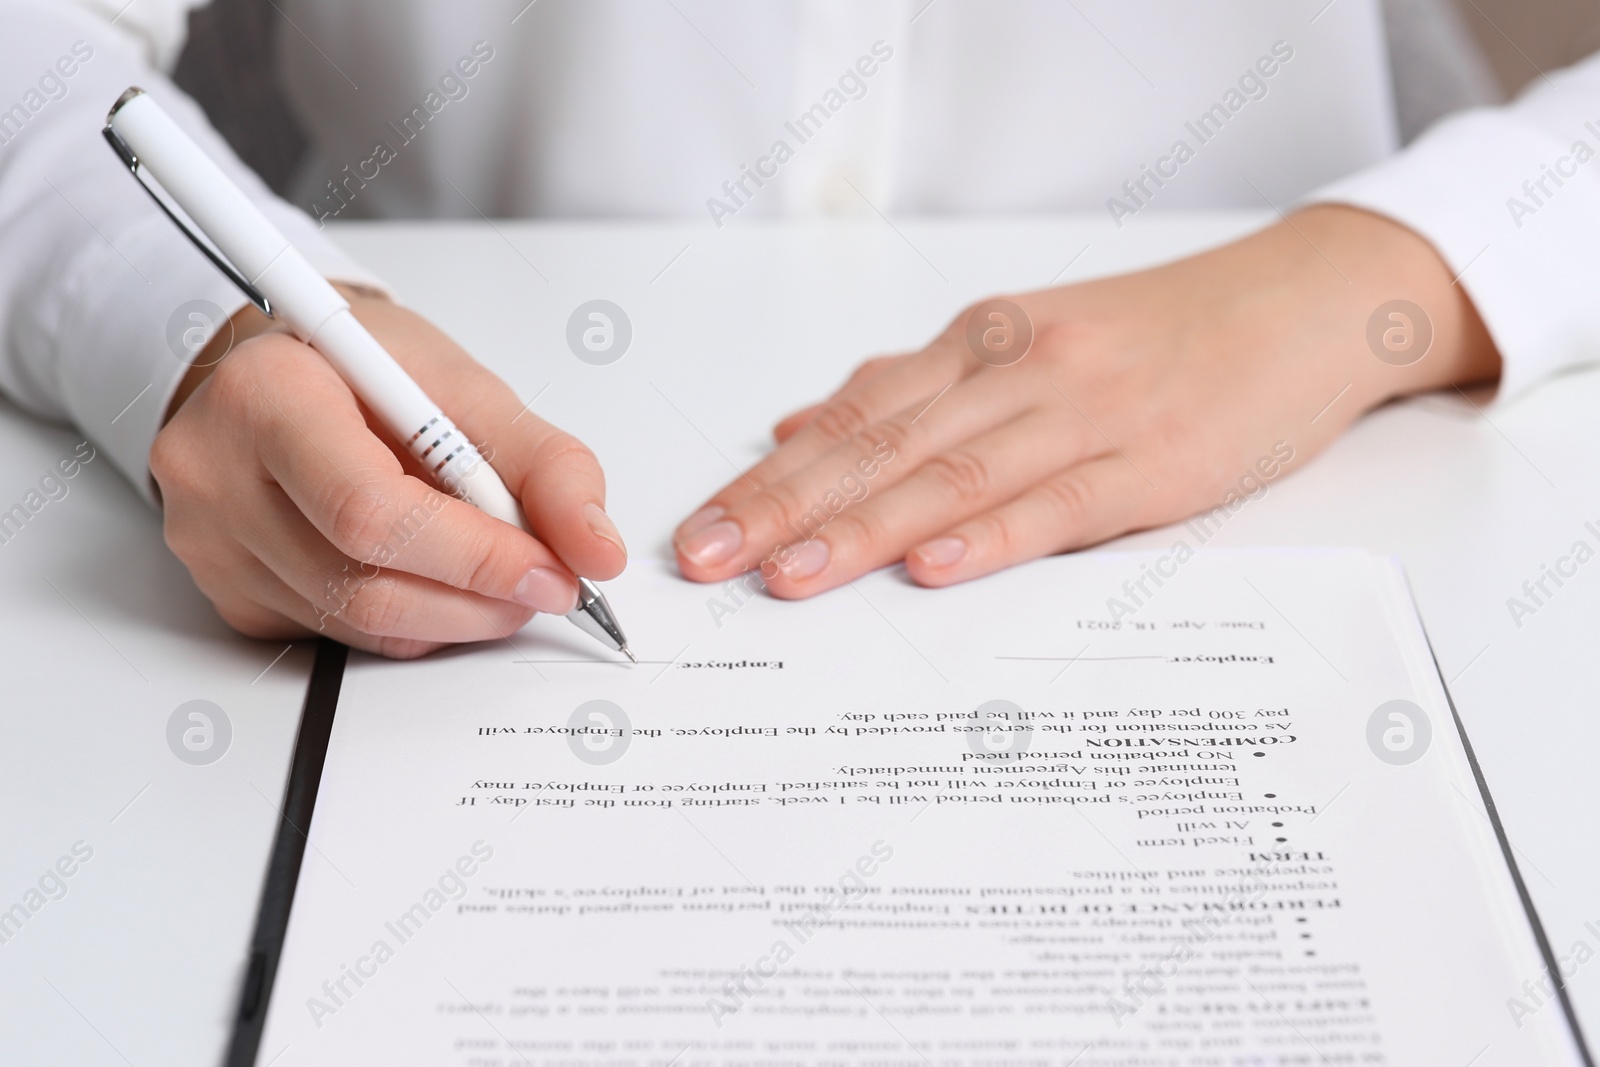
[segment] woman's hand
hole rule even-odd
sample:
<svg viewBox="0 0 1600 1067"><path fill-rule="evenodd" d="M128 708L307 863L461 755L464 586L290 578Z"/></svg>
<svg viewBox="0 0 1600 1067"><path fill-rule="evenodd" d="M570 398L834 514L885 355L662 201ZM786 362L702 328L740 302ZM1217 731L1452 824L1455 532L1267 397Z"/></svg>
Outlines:
<svg viewBox="0 0 1600 1067"><path fill-rule="evenodd" d="M397 657L414 657L449 643L506 637L537 612L566 613L576 602L575 572L602 580L617 575L626 563L625 547L604 510L604 475L584 445L528 412L508 387L425 320L385 299L347 292L356 316L479 446L525 509L539 540L438 490L368 413L323 357L247 307L186 377L151 451L150 466L165 503L165 538L225 620L246 635L284 639L321 632L359 648Z"/></svg>
<svg viewBox="0 0 1600 1067"><path fill-rule="evenodd" d="M933 587L963 581L1044 555L1085 547L1133 530L1166 524L1244 494L1308 460L1364 411L1398 395L1495 376L1500 361L1476 312L1430 244L1396 223L1354 208L1313 207L1236 243L1155 269L1018 296L995 319L990 301L968 310L921 352L869 360L826 402L787 417L775 430L781 446L680 525L675 541L680 568L689 578L713 583L756 568L776 596L805 598L902 559L915 582ZM1390 317L1383 305L1396 298L1415 302L1429 321ZM1031 324L1031 348L1017 354Z"/></svg>

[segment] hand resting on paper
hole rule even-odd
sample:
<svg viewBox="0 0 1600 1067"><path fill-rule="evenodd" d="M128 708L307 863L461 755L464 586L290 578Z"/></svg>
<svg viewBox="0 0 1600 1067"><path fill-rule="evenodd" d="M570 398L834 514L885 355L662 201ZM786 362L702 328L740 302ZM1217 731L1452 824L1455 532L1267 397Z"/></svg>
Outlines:
<svg viewBox="0 0 1600 1067"><path fill-rule="evenodd" d="M1153 269L1011 297L1022 317L978 304L921 351L869 360L831 397L778 423L778 449L714 495L678 528L674 543L682 573L712 583L756 570L772 593L785 599L811 596L902 559L913 581L932 587L959 582L1045 555L1089 546L1124 533L1180 520L1304 464L1364 412L1393 397L1497 376L1500 358L1470 301L1434 249L1412 231L1379 216L1347 207L1315 206L1229 245ZM1367 339L1376 311L1395 298L1423 308L1427 322L1384 316L1374 344ZM1030 323L1033 341L1019 359L1015 350Z"/></svg>

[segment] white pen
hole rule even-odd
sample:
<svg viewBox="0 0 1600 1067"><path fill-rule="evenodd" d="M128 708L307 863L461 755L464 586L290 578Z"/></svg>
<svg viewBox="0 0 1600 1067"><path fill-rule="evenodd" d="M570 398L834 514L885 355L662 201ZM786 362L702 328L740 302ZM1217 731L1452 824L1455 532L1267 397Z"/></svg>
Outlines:
<svg viewBox="0 0 1600 1067"><path fill-rule="evenodd" d="M266 315L280 317L298 338L318 351L442 487L494 517L532 533L520 505L479 451L351 313L347 302L151 96L135 86L123 93L109 113L103 135L148 193L189 238ZM604 644L635 659L608 603L592 581L579 577L577 605L566 618ZM155 178L162 190L199 228L196 234L141 175L141 168Z"/></svg>

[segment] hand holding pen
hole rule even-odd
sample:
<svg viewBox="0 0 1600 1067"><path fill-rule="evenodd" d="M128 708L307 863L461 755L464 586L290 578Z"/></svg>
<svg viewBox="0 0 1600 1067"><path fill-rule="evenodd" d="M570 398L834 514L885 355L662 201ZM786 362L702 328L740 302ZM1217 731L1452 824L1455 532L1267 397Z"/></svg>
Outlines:
<svg viewBox="0 0 1600 1067"><path fill-rule="evenodd" d="M626 641L598 590L576 575L605 579L619 574L627 558L620 536L604 510L604 475L584 445L527 412L511 390L420 317L381 298L347 298L322 279L150 97L130 89L108 119L107 138L160 204L262 311L241 312L226 361L198 360L151 452L151 469L164 498L167 540L231 626L257 637L292 637L321 631L357 647L393 656L417 656L447 643L505 637L537 611L563 614L610 647L626 651ZM492 447L492 464L474 444Z"/></svg>

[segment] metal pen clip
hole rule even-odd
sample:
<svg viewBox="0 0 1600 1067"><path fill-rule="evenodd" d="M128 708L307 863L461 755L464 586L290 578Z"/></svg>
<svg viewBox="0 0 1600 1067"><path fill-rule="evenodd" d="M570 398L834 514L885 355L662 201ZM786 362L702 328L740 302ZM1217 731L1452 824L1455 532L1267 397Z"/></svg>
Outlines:
<svg viewBox="0 0 1600 1067"><path fill-rule="evenodd" d="M137 87L130 87L117 101L108 114L103 136L130 171L137 182L168 217L211 262L242 291L249 301L268 317L273 316L270 303L264 295L236 269L218 249L192 226L186 214L170 203L158 187L147 180L139 160L132 149L113 127L111 122L121 107L145 91Z"/></svg>

